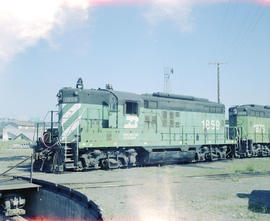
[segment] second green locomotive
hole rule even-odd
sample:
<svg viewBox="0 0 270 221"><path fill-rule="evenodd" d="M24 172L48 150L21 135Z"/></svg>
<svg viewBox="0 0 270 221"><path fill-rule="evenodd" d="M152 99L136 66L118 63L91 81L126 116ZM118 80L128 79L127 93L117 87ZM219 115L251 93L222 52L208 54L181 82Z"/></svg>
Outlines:
<svg viewBox="0 0 270 221"><path fill-rule="evenodd" d="M263 156L268 156L270 152L270 106L265 106L250 104L252 105L243 105L232 107L229 110L230 137L231 139L235 139L238 143L240 157Z"/></svg>

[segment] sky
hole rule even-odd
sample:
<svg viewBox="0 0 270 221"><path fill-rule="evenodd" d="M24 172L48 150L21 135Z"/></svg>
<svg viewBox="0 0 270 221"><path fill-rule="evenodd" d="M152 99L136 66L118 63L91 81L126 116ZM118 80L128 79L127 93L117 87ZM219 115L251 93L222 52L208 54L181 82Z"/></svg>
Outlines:
<svg viewBox="0 0 270 221"><path fill-rule="evenodd" d="M220 66L221 101L228 108L233 105L250 104L270 105L270 0L84 0L0 0L0 91L1 95L0 104L0 117L26 119L34 117L42 119L49 110L57 110L57 104L56 93L63 87L74 87L79 76L83 79L85 88L104 88L106 83L111 83L115 90L139 93L148 93L163 91L164 87L164 73L167 67L172 67L174 71L170 78L170 92L174 93L206 98L212 101L217 101L217 73L216 66L208 63L213 62L226 62Z"/></svg>

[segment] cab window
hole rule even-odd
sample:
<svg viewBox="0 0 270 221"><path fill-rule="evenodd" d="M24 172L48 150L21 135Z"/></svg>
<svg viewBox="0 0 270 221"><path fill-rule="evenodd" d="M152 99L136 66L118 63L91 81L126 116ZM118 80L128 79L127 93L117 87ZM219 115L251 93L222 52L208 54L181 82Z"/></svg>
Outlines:
<svg viewBox="0 0 270 221"><path fill-rule="evenodd" d="M126 105L125 111L126 109L125 113L128 114L136 114L137 116L138 112L138 103L134 102L126 102L125 107Z"/></svg>

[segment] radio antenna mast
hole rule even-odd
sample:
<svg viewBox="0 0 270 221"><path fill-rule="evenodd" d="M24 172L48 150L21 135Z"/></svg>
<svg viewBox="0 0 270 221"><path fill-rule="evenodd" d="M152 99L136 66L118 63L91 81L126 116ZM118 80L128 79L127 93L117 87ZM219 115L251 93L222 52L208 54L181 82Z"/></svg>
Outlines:
<svg viewBox="0 0 270 221"><path fill-rule="evenodd" d="M169 93L171 90L171 84L170 80L171 76L174 72L174 71L173 67L165 67L164 70L164 91L165 93Z"/></svg>

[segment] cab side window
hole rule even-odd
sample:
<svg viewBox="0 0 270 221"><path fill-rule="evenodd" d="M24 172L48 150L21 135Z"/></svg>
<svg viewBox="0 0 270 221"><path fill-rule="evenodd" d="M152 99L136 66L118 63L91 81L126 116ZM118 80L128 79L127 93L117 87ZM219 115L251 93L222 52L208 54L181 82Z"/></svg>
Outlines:
<svg viewBox="0 0 270 221"><path fill-rule="evenodd" d="M125 111L126 109L125 113L128 114L132 114L137 115L138 113L138 103L134 102L128 102L130 101L126 102L125 107L126 107Z"/></svg>

